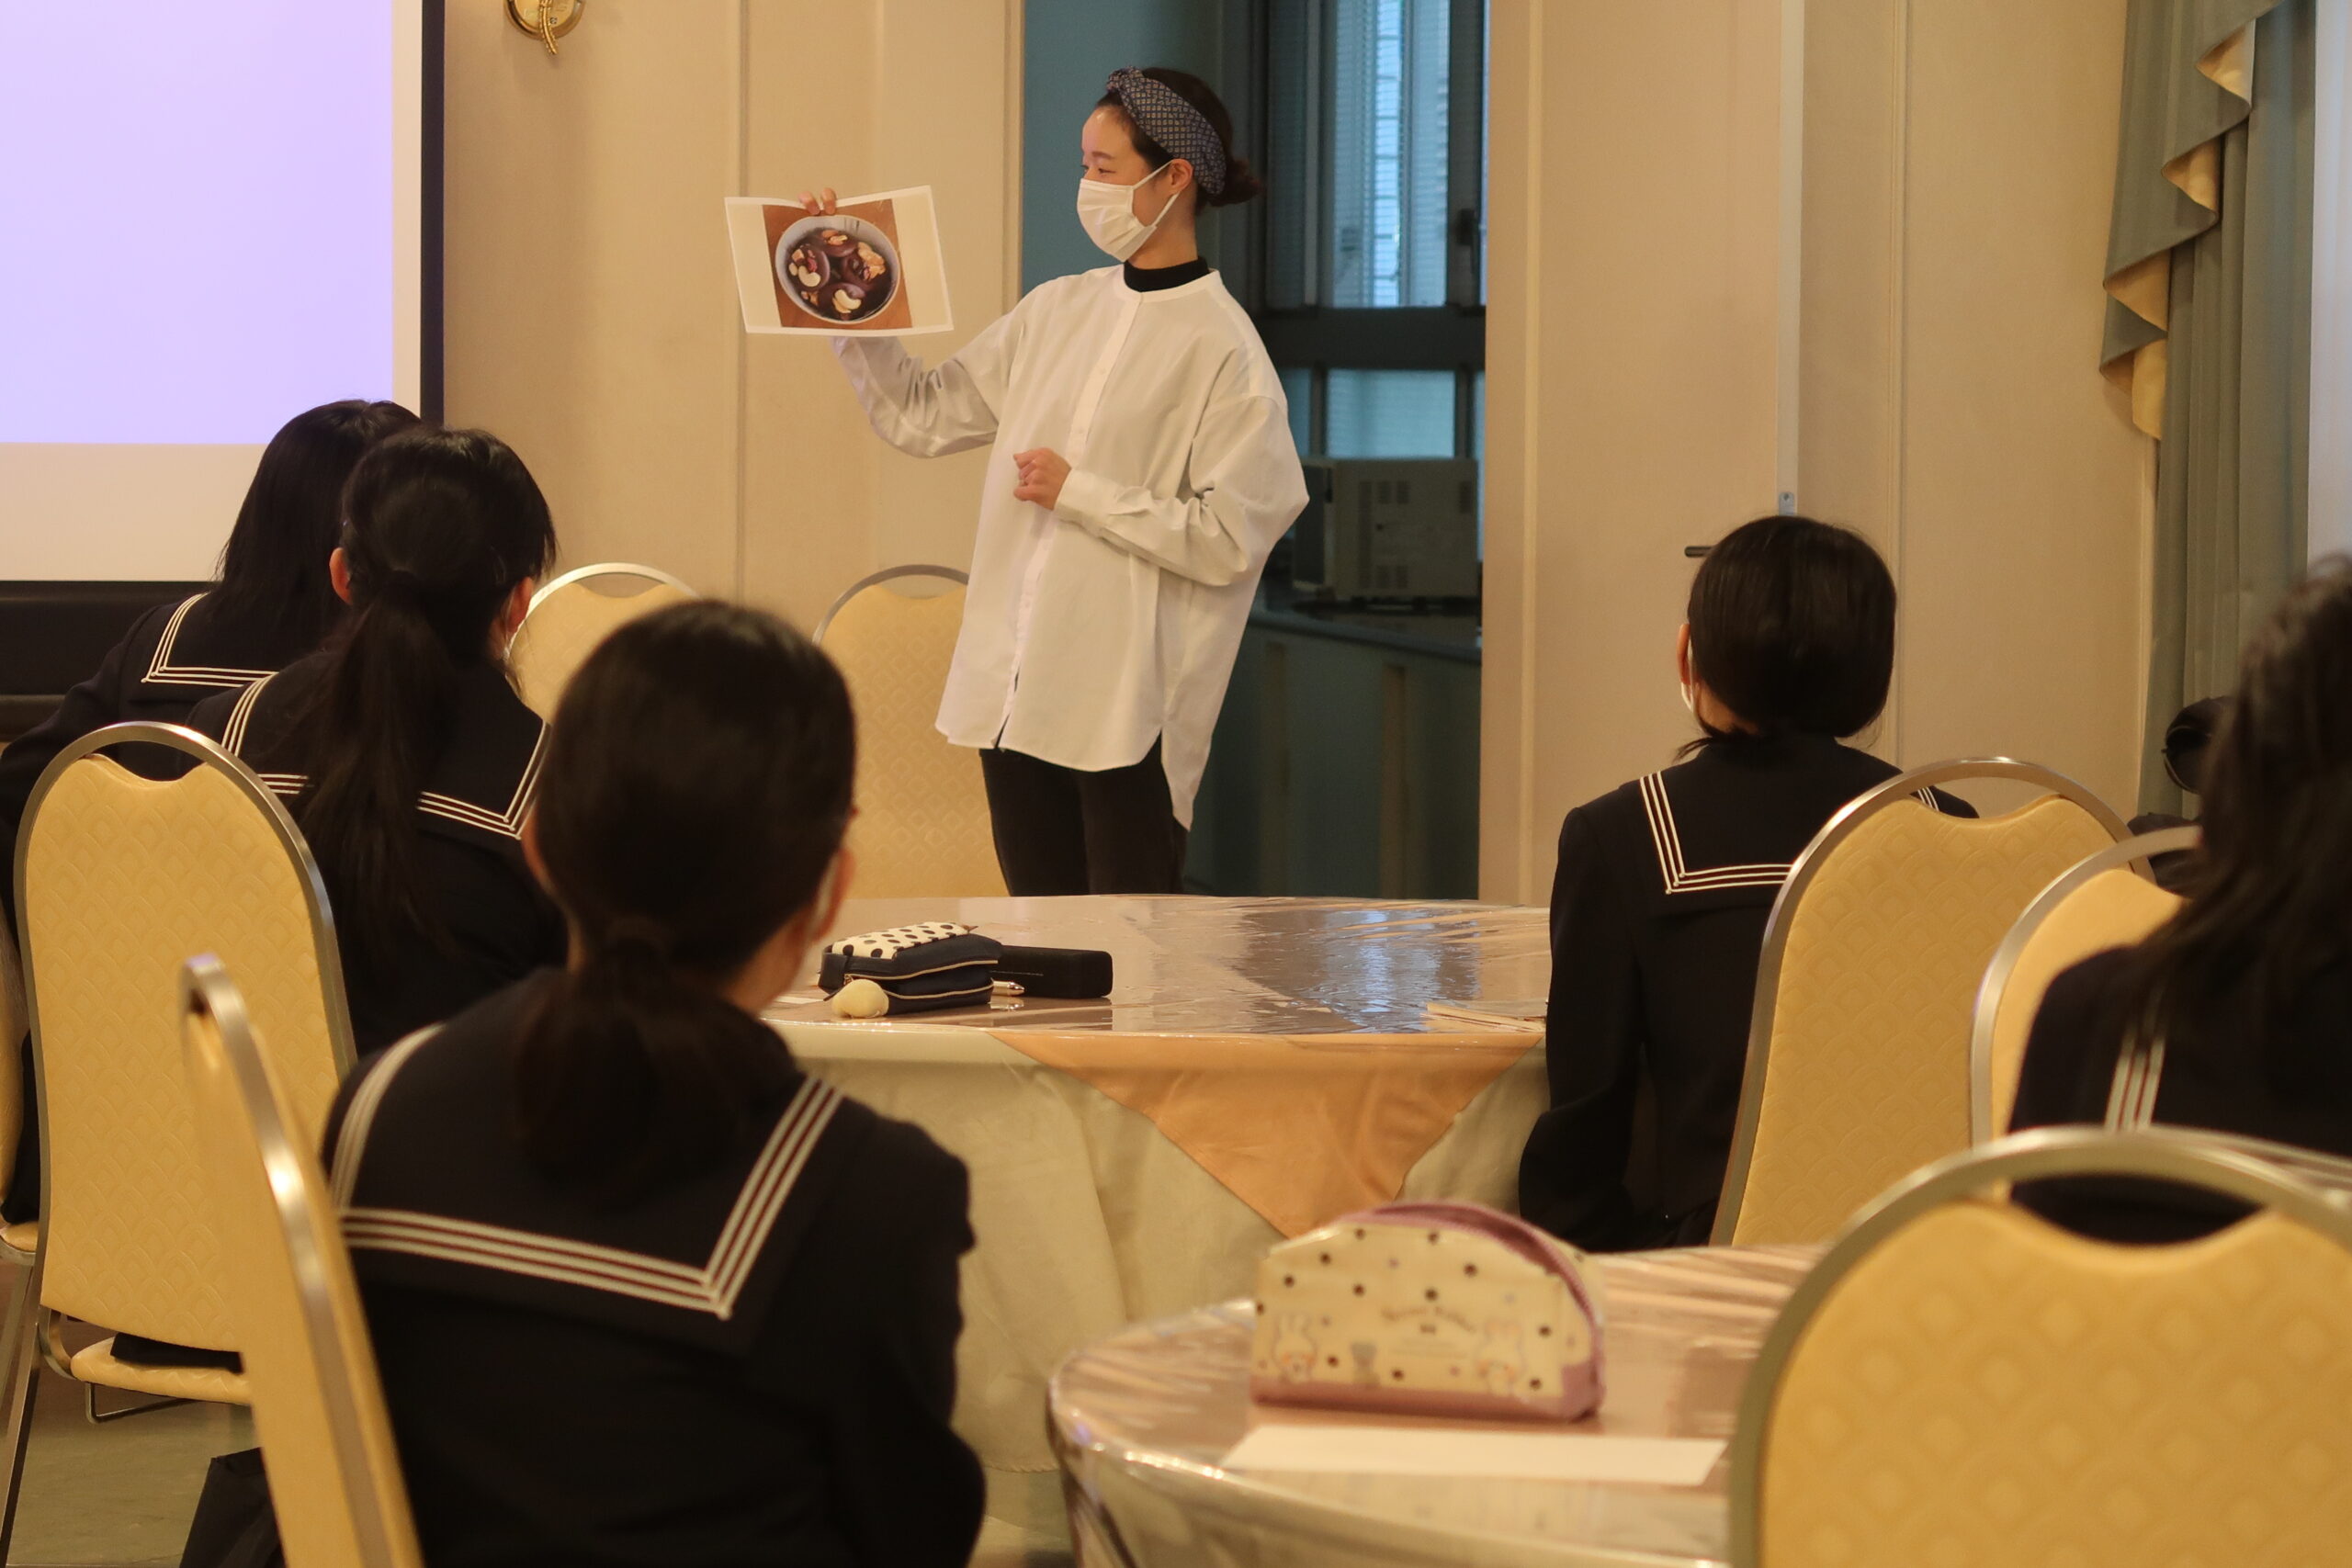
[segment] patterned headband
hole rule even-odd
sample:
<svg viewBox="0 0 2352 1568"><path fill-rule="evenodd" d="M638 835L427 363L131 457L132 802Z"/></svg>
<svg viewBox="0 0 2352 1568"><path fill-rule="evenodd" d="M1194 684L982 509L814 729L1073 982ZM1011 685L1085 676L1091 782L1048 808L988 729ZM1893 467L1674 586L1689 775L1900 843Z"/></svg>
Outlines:
<svg viewBox="0 0 2352 1568"><path fill-rule="evenodd" d="M1221 140L1202 112L1181 94L1136 67L1116 69L1109 77L1106 90L1116 96L1138 130L1174 157L1191 163L1201 187L1212 197L1223 192L1227 175L1227 153Z"/></svg>

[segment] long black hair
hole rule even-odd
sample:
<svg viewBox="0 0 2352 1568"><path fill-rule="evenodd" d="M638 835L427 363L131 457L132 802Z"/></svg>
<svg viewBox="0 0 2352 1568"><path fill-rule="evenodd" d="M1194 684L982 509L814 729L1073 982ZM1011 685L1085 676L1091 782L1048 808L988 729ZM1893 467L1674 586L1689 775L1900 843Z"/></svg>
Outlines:
<svg viewBox="0 0 2352 1568"><path fill-rule="evenodd" d="M348 571L352 613L329 646L329 667L304 728L309 779L295 811L326 881L346 950L364 973L380 974L406 938L447 942L446 931L424 908L415 866L417 799L445 747L459 685L468 672L499 658L491 646L493 624L517 584L542 574L556 546L548 508L528 469L505 444L485 432L416 427L384 439L362 458L347 482L341 547Z"/></svg>
<svg viewBox="0 0 2352 1568"><path fill-rule="evenodd" d="M1211 85L1199 76L1171 68L1143 67L1141 73L1173 90L1200 112L1216 136L1227 160L1223 187L1213 196L1195 180L1193 189L1202 209L1242 204L1263 193L1261 177L1233 149L1235 128L1232 114ZM1095 107L1114 108L1127 129L1136 150L1152 168L1158 168L1171 161L1170 152L1140 128L1115 92L1105 92Z"/></svg>
<svg viewBox="0 0 2352 1568"><path fill-rule="evenodd" d="M2202 765L2203 847L2191 862L2187 901L2167 922L2127 956L2110 1023L2117 1037L2245 1043L2272 1090L2285 1099L2342 1074L2295 1052L2287 1026L2309 984L2322 970L2352 958L2352 565L2339 558L2319 569L2289 594L2245 650L2236 696L2228 703Z"/></svg>
<svg viewBox="0 0 2352 1568"><path fill-rule="evenodd" d="M347 479L363 455L379 440L418 423L416 415L395 402L354 400L327 403L295 415L266 446L223 550L208 609L217 625L250 628L277 669L317 649L345 610L330 581L328 561L342 525L341 499Z"/></svg>
<svg viewBox="0 0 2352 1568"><path fill-rule="evenodd" d="M824 653L773 615L714 601L658 611L613 633L582 665L560 703L532 830L539 865L571 929L573 965L549 987L516 1047L514 1122L523 1148L551 1179L611 1199L705 1164L732 1148L790 1073L788 1058L774 1037L719 994L766 942L820 901L849 823L855 761L854 723L844 681Z"/></svg>
<svg viewBox="0 0 2352 1568"><path fill-rule="evenodd" d="M1687 605L1692 674L1748 728L1741 733L1709 728L1700 745L1796 733L1845 739L1866 728L1885 706L1893 669L1896 596L1893 577L1870 542L1851 531L1802 516L1781 515L1756 519L1734 530L1708 552L1693 579Z"/></svg>

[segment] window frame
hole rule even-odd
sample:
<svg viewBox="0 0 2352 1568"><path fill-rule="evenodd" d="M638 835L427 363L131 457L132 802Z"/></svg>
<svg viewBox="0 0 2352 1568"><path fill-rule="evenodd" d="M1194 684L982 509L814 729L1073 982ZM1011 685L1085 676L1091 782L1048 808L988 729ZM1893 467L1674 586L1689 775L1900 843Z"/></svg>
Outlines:
<svg viewBox="0 0 2352 1568"><path fill-rule="evenodd" d="M1276 6L1306 7L1312 41L1304 74L1317 107L1308 141L1317 150L1309 168L1270 170L1272 178L1303 181L1313 219L1304 250L1306 303L1277 307L1267 303L1272 238L1269 209L1261 203L1246 209L1247 220L1219 228L1218 258L1278 368L1309 375L1309 457L1327 452L1329 373L1342 370L1450 370L1456 376L1454 457L1477 455L1476 381L1485 369L1486 96L1489 68L1487 0L1450 0L1446 304L1431 306L1336 307L1319 302L1329 293L1334 194L1329 175L1334 126L1332 77L1339 0L1227 0L1228 79L1248 87L1237 115L1246 146L1263 147L1273 118L1269 95L1281 76L1271 55Z"/></svg>

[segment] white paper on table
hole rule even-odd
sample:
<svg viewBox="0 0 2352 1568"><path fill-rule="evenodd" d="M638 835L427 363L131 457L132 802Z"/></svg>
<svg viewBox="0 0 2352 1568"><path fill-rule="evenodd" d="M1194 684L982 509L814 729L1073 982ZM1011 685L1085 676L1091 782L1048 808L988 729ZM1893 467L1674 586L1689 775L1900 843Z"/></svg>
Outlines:
<svg viewBox="0 0 2352 1568"><path fill-rule="evenodd" d="M1476 1023L1488 1026L1540 1032L1545 1028L1548 1003L1545 998L1496 1000L1484 998L1459 1000L1451 999L1429 1001L1424 1010L1431 1018Z"/></svg>
<svg viewBox="0 0 2352 1568"><path fill-rule="evenodd" d="M1725 1447L1722 1440L1539 1431L1513 1432L1485 1428L1452 1430L1422 1425L1407 1427L1269 1422L1257 1426L1227 1455L1224 1465L1231 1470L1555 1480L1694 1486L1703 1483Z"/></svg>

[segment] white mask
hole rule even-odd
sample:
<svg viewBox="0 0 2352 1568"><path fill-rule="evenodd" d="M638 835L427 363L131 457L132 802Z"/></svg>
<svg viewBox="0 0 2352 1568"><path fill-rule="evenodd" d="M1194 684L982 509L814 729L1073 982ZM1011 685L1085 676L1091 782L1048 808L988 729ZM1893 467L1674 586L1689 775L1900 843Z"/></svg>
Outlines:
<svg viewBox="0 0 2352 1568"><path fill-rule="evenodd" d="M1131 186L1082 178L1080 182L1076 208L1080 224L1095 245L1114 259L1125 262L1143 246L1172 209L1176 199L1171 193L1156 219L1147 225L1135 216L1133 206L1136 192L1168 167L1165 164Z"/></svg>

